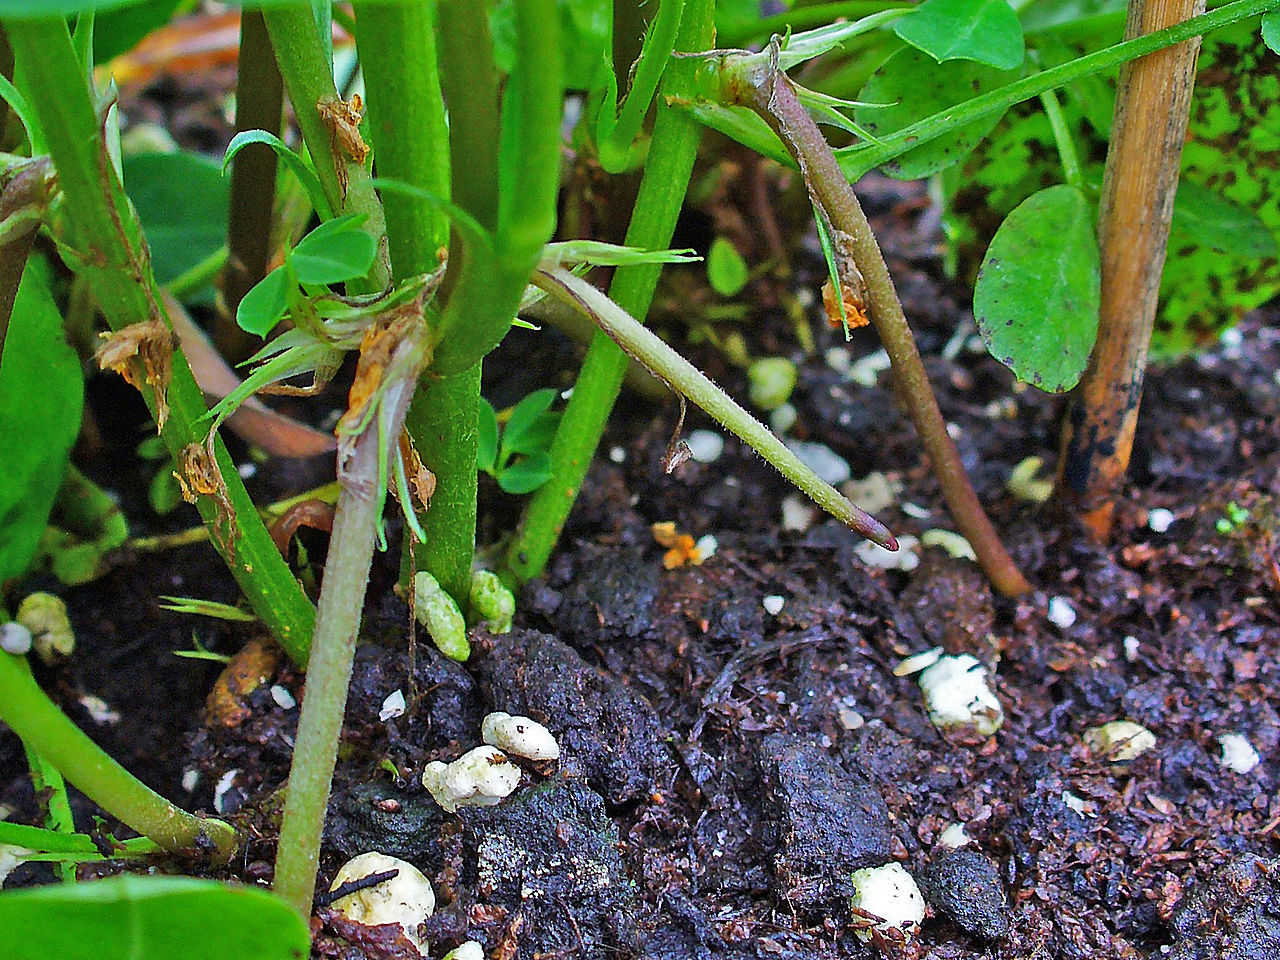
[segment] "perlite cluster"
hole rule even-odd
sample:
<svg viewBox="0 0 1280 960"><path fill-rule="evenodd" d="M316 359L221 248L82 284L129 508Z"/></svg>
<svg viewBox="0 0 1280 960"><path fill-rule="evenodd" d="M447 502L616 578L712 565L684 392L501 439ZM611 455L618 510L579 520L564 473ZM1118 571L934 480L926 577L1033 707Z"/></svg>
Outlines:
<svg viewBox="0 0 1280 960"><path fill-rule="evenodd" d="M987 682L988 671L978 659L969 654L954 656L944 655L940 646L904 660L894 671L898 677L920 672L918 682L930 721L940 730L957 730L970 729L982 736L989 736L998 730L1004 719L1002 706Z"/></svg>
<svg viewBox="0 0 1280 960"><path fill-rule="evenodd" d="M546 727L529 718L496 711L485 717L480 729L485 745L474 748L452 762L434 761L426 765L421 782L445 812L454 813L460 806L492 806L510 795L519 784L523 771L508 758L514 756L535 761L553 761L560 757L559 745Z"/></svg>

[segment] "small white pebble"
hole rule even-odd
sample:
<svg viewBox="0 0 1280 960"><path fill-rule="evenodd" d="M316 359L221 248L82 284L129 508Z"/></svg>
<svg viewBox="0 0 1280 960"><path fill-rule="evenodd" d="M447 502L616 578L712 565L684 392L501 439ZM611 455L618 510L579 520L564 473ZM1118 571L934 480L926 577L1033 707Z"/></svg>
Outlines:
<svg viewBox="0 0 1280 960"><path fill-rule="evenodd" d="M522 770L507 759L504 753L490 744L475 748L448 765L438 760L427 764L421 778L424 786L446 812L454 813L459 806L491 806L512 793L519 784Z"/></svg>
<svg viewBox="0 0 1280 960"><path fill-rule="evenodd" d="M1156 738L1150 730L1132 721L1118 719L1090 729L1085 733L1085 742L1092 749L1104 755L1113 763L1128 762L1147 752L1156 745Z"/></svg>
<svg viewBox="0 0 1280 960"><path fill-rule="evenodd" d="M976 555L969 541L961 535L955 532L938 528L934 528L924 532L921 537L922 546L934 546L945 550L952 558L976 561Z"/></svg>
<svg viewBox="0 0 1280 960"><path fill-rule="evenodd" d="M895 569L907 572L913 570L919 565L920 559L916 549L919 545L918 539L910 535L898 536L899 551L890 551L866 539L855 546L854 551L860 561L870 567L889 570Z"/></svg>
<svg viewBox="0 0 1280 960"><path fill-rule="evenodd" d="M1053 481L1045 479L1040 479L1038 475L1044 464L1043 458L1036 456L1030 456L1017 463L1006 482L1006 488L1012 494L1020 499L1034 503L1044 503L1053 495Z"/></svg>
<svg viewBox="0 0 1280 960"><path fill-rule="evenodd" d="M807 287L800 287L794 293L795 303L801 307L806 309L812 306L815 302L815 297L813 291Z"/></svg>
<svg viewBox="0 0 1280 960"><path fill-rule="evenodd" d="M543 725L527 717L513 715L498 711L489 713L483 720L481 730L483 741L507 754L534 760L557 760L560 755L560 748L552 733Z"/></svg>
<svg viewBox="0 0 1280 960"><path fill-rule="evenodd" d="M784 596L776 595L768 595L763 598L762 605L770 615L775 616L780 613L784 606L785 602Z"/></svg>
<svg viewBox="0 0 1280 960"><path fill-rule="evenodd" d="M257 465L251 462L246 462L237 466L237 472L242 479L249 479L255 476L258 471Z"/></svg>
<svg viewBox="0 0 1280 960"><path fill-rule="evenodd" d="M237 768L229 770L221 777L215 787L213 804L215 812L221 815L226 813L226 799L229 792L233 789L235 780L241 771Z"/></svg>
<svg viewBox="0 0 1280 960"><path fill-rule="evenodd" d="M1074 793L1065 790L1061 795L1061 800L1066 807L1078 815L1094 818L1098 816L1095 805Z"/></svg>
<svg viewBox="0 0 1280 960"><path fill-rule="evenodd" d="M894 675L898 677L908 676L922 671L934 665L940 658L944 652L943 646L936 646L928 650L908 657L902 661L893 670Z"/></svg>
<svg viewBox="0 0 1280 960"><path fill-rule="evenodd" d="M781 525L783 530L790 532L806 532L813 524L816 513L815 509L809 501L801 496L792 494L785 497L781 503Z"/></svg>
<svg viewBox="0 0 1280 960"><path fill-rule="evenodd" d="M900 508L903 514L909 517L917 519L926 519L932 516L932 511L913 502L906 501L902 503Z"/></svg>
<svg viewBox="0 0 1280 960"><path fill-rule="evenodd" d="M270 693L273 700L281 709L290 710L297 706L296 699L288 689L280 684L274 684L270 689Z"/></svg>
<svg viewBox="0 0 1280 960"><path fill-rule="evenodd" d="M852 364L852 360L847 349L842 346L835 346L827 349L823 355L824 361L828 368L843 373L848 371Z"/></svg>
<svg viewBox="0 0 1280 960"><path fill-rule="evenodd" d="M850 480L842 485L840 489L843 494L867 513L876 514L893 505L901 493L903 488L901 481L889 478L886 474L880 471L875 471L858 480Z"/></svg>
<svg viewBox="0 0 1280 960"><path fill-rule="evenodd" d="M1220 762L1224 767L1240 774L1246 774L1253 770L1260 762L1260 757L1257 751L1246 737L1238 733L1229 733L1221 735L1217 738L1222 750Z"/></svg>
<svg viewBox="0 0 1280 960"><path fill-rule="evenodd" d="M848 378L859 385L870 388L876 385L880 373L890 369L891 363L887 353L882 349L860 359L848 367L847 374Z"/></svg>
<svg viewBox="0 0 1280 960"><path fill-rule="evenodd" d="M1167 532L1175 521L1176 517L1172 511L1162 508L1157 508L1149 511L1148 516L1147 525L1153 532L1161 534Z"/></svg>
<svg viewBox="0 0 1280 960"><path fill-rule="evenodd" d="M963 432L961 427L957 424L952 422L946 422L946 431L952 440L957 440L961 437Z"/></svg>
<svg viewBox="0 0 1280 960"><path fill-rule="evenodd" d="M963 654L958 656L943 656L921 674L918 681L930 721L940 730L970 727L982 736L989 736L999 729L1004 719L1002 706L988 685L986 668L973 655Z"/></svg>
<svg viewBox="0 0 1280 960"><path fill-rule="evenodd" d="M1077 613L1069 600L1062 596L1055 596L1048 601L1047 616L1050 622L1063 629L1067 629L1074 625L1077 619Z"/></svg>
<svg viewBox="0 0 1280 960"><path fill-rule="evenodd" d="M333 910L348 920L371 926L396 923L421 956L427 956L428 944L419 933L420 924L435 911L435 896L430 881L415 867L406 861L377 852L366 852L345 863L335 876L330 891L375 874L396 870L393 877L335 900L331 906Z"/></svg>
<svg viewBox="0 0 1280 960"><path fill-rule="evenodd" d="M794 425L799 417L796 409L790 402L784 402L777 407L769 414L769 424L772 431L779 436L786 434Z"/></svg>
<svg viewBox="0 0 1280 960"><path fill-rule="evenodd" d="M477 940L467 940L446 954L443 960L485 960L485 955L483 947Z"/></svg>
<svg viewBox="0 0 1280 960"><path fill-rule="evenodd" d="M713 534L706 534L697 540L695 544L695 548L700 554L704 561L709 558L715 555L718 549L718 540Z"/></svg>
<svg viewBox="0 0 1280 960"><path fill-rule="evenodd" d="M9 621L0 626L0 650L16 656L22 656L28 653L32 647L33 640L31 631L15 621Z"/></svg>
<svg viewBox="0 0 1280 960"><path fill-rule="evenodd" d="M823 444L809 441L789 440L786 445L799 459L825 482L833 486L838 486L851 478L851 469L847 461Z"/></svg>
<svg viewBox="0 0 1280 960"><path fill-rule="evenodd" d="M725 446L725 439L721 434L711 430L699 429L691 432L686 441L688 448L693 459L702 463L712 463L716 461L722 456Z"/></svg>
<svg viewBox="0 0 1280 960"><path fill-rule="evenodd" d="M625 462L627 454L625 448L619 445L611 447L608 454L610 461L616 464L621 464Z"/></svg>
<svg viewBox="0 0 1280 960"><path fill-rule="evenodd" d="M4 884L10 874L26 860L28 856L33 855L35 851L10 844L0 844L0 887Z"/></svg>
<svg viewBox="0 0 1280 960"><path fill-rule="evenodd" d="M848 707L841 707L838 711L838 718L841 725L844 729L852 731L861 728L866 722L864 717L857 711Z"/></svg>
<svg viewBox="0 0 1280 960"><path fill-rule="evenodd" d="M198 785L200 780L200 772L196 769L189 769L183 772L181 783L182 787L185 792L190 793L194 792Z"/></svg>
<svg viewBox="0 0 1280 960"><path fill-rule="evenodd" d="M850 900L851 907L865 911L879 919L875 929L883 931L897 929L910 936L917 931L925 915L925 901L915 881L900 863L894 862L878 867L861 869L853 872L852 877L854 892ZM870 930L855 930L856 936L865 942L871 939Z"/></svg>
<svg viewBox="0 0 1280 960"><path fill-rule="evenodd" d="M1139 654L1140 646L1138 639L1135 636L1129 635L1124 637L1122 642L1124 655L1125 659L1131 663L1136 662Z"/></svg>
<svg viewBox="0 0 1280 960"><path fill-rule="evenodd" d="M90 717L97 725L114 725L122 719L118 711L113 710L107 702L98 696L90 694L85 694L80 697L78 702L88 713Z"/></svg>
<svg viewBox="0 0 1280 960"><path fill-rule="evenodd" d="M951 823L943 830L938 839L939 845L950 849L959 849L975 842L966 832L966 823Z"/></svg>
<svg viewBox="0 0 1280 960"><path fill-rule="evenodd" d="M405 712L407 707L405 696L402 689L398 689L385 698L380 709L379 719L383 722L402 716Z"/></svg>

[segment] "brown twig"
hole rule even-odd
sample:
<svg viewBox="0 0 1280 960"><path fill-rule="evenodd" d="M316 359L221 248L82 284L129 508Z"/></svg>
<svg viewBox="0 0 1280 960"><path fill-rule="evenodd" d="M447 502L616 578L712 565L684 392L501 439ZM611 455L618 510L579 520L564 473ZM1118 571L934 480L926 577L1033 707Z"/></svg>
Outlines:
<svg viewBox="0 0 1280 960"><path fill-rule="evenodd" d="M1102 263L1102 295L1098 338L1087 370L1075 394L1063 434L1058 481L1058 497L1079 515L1095 539L1106 539L1111 531L1116 494L1129 464L1160 284L1199 48L1198 37L1127 63L1121 70L1102 196L1099 229ZM1205 0L1130 0L1125 36L1127 40L1173 25L1205 11Z"/></svg>
<svg viewBox="0 0 1280 960"><path fill-rule="evenodd" d="M1005 596L1016 596L1032 589L1002 544L973 489L947 430L884 258L865 215L826 140L800 102L789 79L774 67L756 72L732 69L732 60L727 72L729 98L753 108L771 125L795 157L813 201L826 222L838 258L850 259L865 283L868 312L890 358L896 387L918 432L955 522L972 546L980 564L995 587Z"/></svg>

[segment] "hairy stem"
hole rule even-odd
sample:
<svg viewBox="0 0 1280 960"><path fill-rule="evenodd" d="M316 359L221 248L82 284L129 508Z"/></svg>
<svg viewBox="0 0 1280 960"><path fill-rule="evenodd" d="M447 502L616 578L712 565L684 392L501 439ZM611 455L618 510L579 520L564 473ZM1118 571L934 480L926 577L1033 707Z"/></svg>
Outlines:
<svg viewBox="0 0 1280 960"><path fill-rule="evenodd" d="M839 254L851 259L867 285L869 315L891 360L896 386L916 427L957 526L972 545L979 563L998 590L1009 597L1032 589L1004 547L973 490L937 404L922 361L877 241L850 185L836 161L831 148L798 99L788 77L770 69L745 75L729 66L726 74L728 98L749 104L769 123L794 154L814 203L825 218Z"/></svg>

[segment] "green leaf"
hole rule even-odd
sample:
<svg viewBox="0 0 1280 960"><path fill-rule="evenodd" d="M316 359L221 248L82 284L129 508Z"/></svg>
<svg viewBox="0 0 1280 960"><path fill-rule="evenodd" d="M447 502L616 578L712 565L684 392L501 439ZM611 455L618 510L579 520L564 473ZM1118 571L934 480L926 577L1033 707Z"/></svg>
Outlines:
<svg viewBox="0 0 1280 960"><path fill-rule="evenodd" d="M486 473L492 473L495 467L498 443L498 428L495 411L490 403L481 397L478 412L478 444L477 467L478 471Z"/></svg>
<svg viewBox="0 0 1280 960"><path fill-rule="evenodd" d="M551 467L549 455L545 453L535 453L520 458L511 466L502 472L498 479L499 488L510 494L519 495L529 493L545 484L551 477Z"/></svg>
<svg viewBox="0 0 1280 960"><path fill-rule="evenodd" d="M141 0L139 2L101 13L95 18L93 37L95 63L103 64L132 48L148 34L164 25L184 7L191 7L189 0Z"/></svg>
<svg viewBox="0 0 1280 960"><path fill-rule="evenodd" d="M219 250L225 244L229 206L229 183L222 177L217 163L189 152L149 153L126 157L123 161L123 175L128 193L138 213L151 252L152 264L158 283L166 284Z"/></svg>
<svg viewBox="0 0 1280 960"><path fill-rule="evenodd" d="M1017 207L998 229L984 259L975 289L974 314L984 342L993 356L1014 371L1018 378L1049 392L1062 392L1075 386L1084 371L1096 337L1100 302L1100 267L1092 206L1079 189L1061 185L1037 192Z"/></svg>
<svg viewBox="0 0 1280 960"><path fill-rule="evenodd" d="M529 450L526 435L540 417L548 411L556 396L556 390L545 388L530 393L513 408L502 434L502 448L504 456L511 453Z"/></svg>
<svg viewBox="0 0 1280 960"><path fill-rule="evenodd" d="M1021 23L1006 0L927 0L912 13L900 19L893 29L900 38L940 62L955 59L971 60L1005 70L1020 66L1024 58L1024 43Z"/></svg>
<svg viewBox="0 0 1280 960"><path fill-rule="evenodd" d="M1261 36L1264 42L1272 52L1280 54L1280 11L1273 10L1263 14L1261 25Z"/></svg>
<svg viewBox="0 0 1280 960"><path fill-rule="evenodd" d="M1003 85L1013 79L1008 72L968 60L954 60L938 63L921 51L908 47L896 52L874 73L857 98L867 104L890 104L886 106L862 106L855 111L855 121L873 136L881 137L971 98ZM883 171L898 179L917 179L927 177L959 161L997 125L1002 115L997 113L977 120L944 137L928 142L883 165Z"/></svg>
<svg viewBox="0 0 1280 960"><path fill-rule="evenodd" d="M731 297L739 293L745 286L749 277L749 268L732 243L723 237L715 237L709 251L707 262L707 272L709 283L718 294Z"/></svg>
<svg viewBox="0 0 1280 960"><path fill-rule="evenodd" d="M1280 251L1276 238L1256 214L1221 195L1187 179L1182 179L1179 183L1174 203L1172 229L1223 255L1246 258L1273 257Z"/></svg>
<svg viewBox="0 0 1280 960"><path fill-rule="evenodd" d="M0 894L0 928L6 932L0 958L57 958L61 960L266 960L303 960L309 955L309 933L306 921L289 906L266 891L183 877L124 876L88 883L40 887Z"/></svg>
<svg viewBox="0 0 1280 960"><path fill-rule="evenodd" d="M257 129L239 132L229 144L223 158L222 169L224 176L231 161L240 150L252 143L262 143L270 146L285 163L305 189L314 208L322 220L329 221L332 217L332 211L318 178L308 160L291 149L276 136L268 131Z"/></svg>
<svg viewBox="0 0 1280 960"><path fill-rule="evenodd" d="M49 293L47 264L35 257L27 263L18 288L0 362L0 461L5 467L0 472L0 585L23 575L35 557L56 496L60 488L80 422L83 400L83 381L78 357L64 339L61 317Z"/></svg>
<svg viewBox="0 0 1280 960"><path fill-rule="evenodd" d="M283 317L288 307L288 298L291 282L285 266L276 268L246 293L237 308L236 323L247 332L265 338Z"/></svg>
<svg viewBox="0 0 1280 960"><path fill-rule="evenodd" d="M367 218L367 214L349 214L322 223L301 240L286 257L298 281L303 284L326 285L364 276L370 268L376 254L376 240L360 228Z"/></svg>
<svg viewBox="0 0 1280 960"><path fill-rule="evenodd" d="M149 0L0 0L0 19L47 19L52 17L73 15L90 11L106 11L144 5ZM300 5L301 0L230 0L229 5L250 9Z"/></svg>

